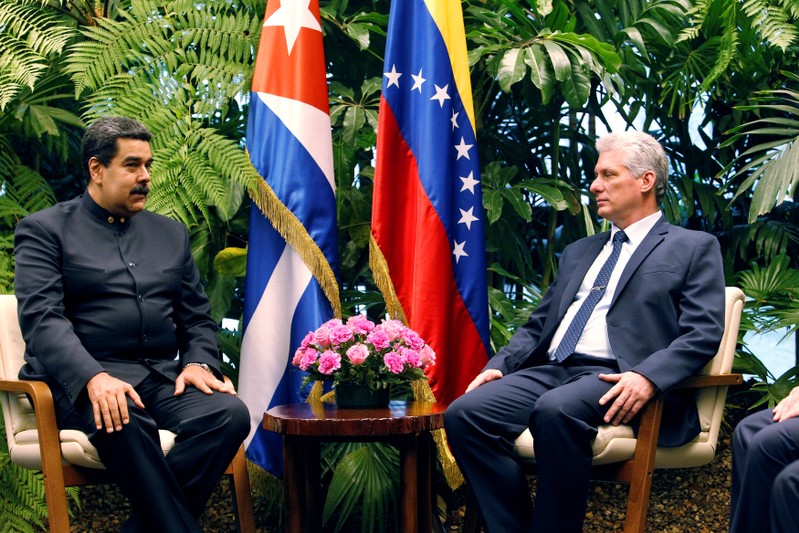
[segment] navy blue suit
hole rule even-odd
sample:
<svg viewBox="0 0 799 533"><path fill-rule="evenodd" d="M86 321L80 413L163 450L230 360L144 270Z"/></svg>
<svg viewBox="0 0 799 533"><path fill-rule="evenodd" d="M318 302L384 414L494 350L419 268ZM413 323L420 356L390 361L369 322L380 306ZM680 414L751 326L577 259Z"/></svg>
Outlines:
<svg viewBox="0 0 799 533"><path fill-rule="evenodd" d="M581 531L585 511L591 460L591 443L609 405L600 406L597 401L614 385L599 380L597 374L634 371L648 378L661 394L702 367L715 355L723 332L724 306L724 276L718 241L711 235L669 225L662 216L636 249L623 271L606 317L608 336L616 361L596 361L573 356L561 364L548 364L547 353L553 336L573 300L586 273L609 238L608 232L579 240L565 248L560 261L558 277L528 320L484 368L501 370L504 378L486 383L455 401L447 410L445 420L450 446L478 503L486 527L490 532L535 530L546 531ZM700 432L694 393L678 391L667 396L659 444L672 447L689 441ZM535 510L533 514L527 483L512 450L515 438L529 426L533 435L539 474Z"/></svg>
<svg viewBox="0 0 799 533"><path fill-rule="evenodd" d="M767 409L747 416L736 426L732 441L733 447L733 464L730 533L794 533L799 530L799 418L794 417L774 422L772 409Z"/></svg>

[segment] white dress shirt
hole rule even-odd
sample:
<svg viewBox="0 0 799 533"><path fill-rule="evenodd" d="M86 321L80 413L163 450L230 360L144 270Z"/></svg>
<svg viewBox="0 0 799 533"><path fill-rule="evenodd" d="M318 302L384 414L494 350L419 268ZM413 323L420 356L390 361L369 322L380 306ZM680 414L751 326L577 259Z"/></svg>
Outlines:
<svg viewBox="0 0 799 533"><path fill-rule="evenodd" d="M594 309L575 348L573 353L608 359L615 359L608 337L606 319L608 310L623 270L638 246L663 214L659 211L632 224L623 230L628 238L623 244L618 260L613 270L604 294ZM554 361L554 352L583 302L588 295L599 272L611 253L613 237L619 229L613 225L611 229L611 236L587 272L580 287L553 337L548 354L550 361Z"/></svg>

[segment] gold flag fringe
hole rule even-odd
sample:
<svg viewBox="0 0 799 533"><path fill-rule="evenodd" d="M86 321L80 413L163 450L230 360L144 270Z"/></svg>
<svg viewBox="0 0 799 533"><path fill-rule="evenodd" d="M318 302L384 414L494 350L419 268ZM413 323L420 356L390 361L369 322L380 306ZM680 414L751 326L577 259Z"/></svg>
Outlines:
<svg viewBox="0 0 799 533"><path fill-rule="evenodd" d="M280 200L271 188L253 167L254 173L260 177L251 181L248 190L250 196L261 211L270 221L277 231L298 254L317 280L321 288L330 302L335 316L340 319L342 315L338 283L331 267L321 250L299 220Z"/></svg>
<svg viewBox="0 0 799 533"><path fill-rule="evenodd" d="M386 305L386 310L391 317L401 321L407 325L408 322L401 304L397 296L389 271L387 262L374 237L374 235L370 234L370 249L369 262L375 283L383 295Z"/></svg>
<svg viewBox="0 0 799 533"><path fill-rule="evenodd" d="M453 490L457 489L464 481L463 476L458 467L448 445L445 429L433 430L433 438L435 442L438 453L438 457L441 464L443 473L450 488ZM421 379L411 383L414 395L415 401L435 402L436 400L427 380Z"/></svg>

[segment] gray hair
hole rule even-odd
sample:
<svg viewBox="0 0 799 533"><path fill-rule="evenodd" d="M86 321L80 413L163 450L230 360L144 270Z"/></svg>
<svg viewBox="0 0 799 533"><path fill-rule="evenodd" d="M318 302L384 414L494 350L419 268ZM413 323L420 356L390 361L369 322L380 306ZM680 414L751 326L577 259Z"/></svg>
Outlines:
<svg viewBox="0 0 799 533"><path fill-rule="evenodd" d="M82 165L84 174L89 178L88 163L92 157L97 158L104 166L108 166L117 153L117 139L121 138L128 139L134 139L149 142L153 136L144 124L132 118L115 116L100 118L87 128L82 141Z"/></svg>
<svg viewBox="0 0 799 533"><path fill-rule="evenodd" d="M622 163L636 178L641 176L648 171L654 172L656 178L655 183L655 190L656 200L659 205L665 193L668 181L668 159L662 146L655 138L646 133L630 130L629 131L610 133L598 139L596 146L599 153L612 150L622 152Z"/></svg>

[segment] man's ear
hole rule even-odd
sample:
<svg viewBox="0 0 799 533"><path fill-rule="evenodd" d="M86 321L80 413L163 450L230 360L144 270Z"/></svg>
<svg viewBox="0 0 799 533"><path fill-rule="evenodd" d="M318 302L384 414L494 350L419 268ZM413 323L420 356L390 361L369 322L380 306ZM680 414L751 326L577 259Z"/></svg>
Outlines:
<svg viewBox="0 0 799 533"><path fill-rule="evenodd" d="M641 189L641 193L646 193L653 190L655 186L656 180L656 174L652 171L646 171L639 177Z"/></svg>
<svg viewBox="0 0 799 533"><path fill-rule="evenodd" d="M100 185L103 181L105 167L97 157L91 157L88 162L88 166L90 178L90 182Z"/></svg>

